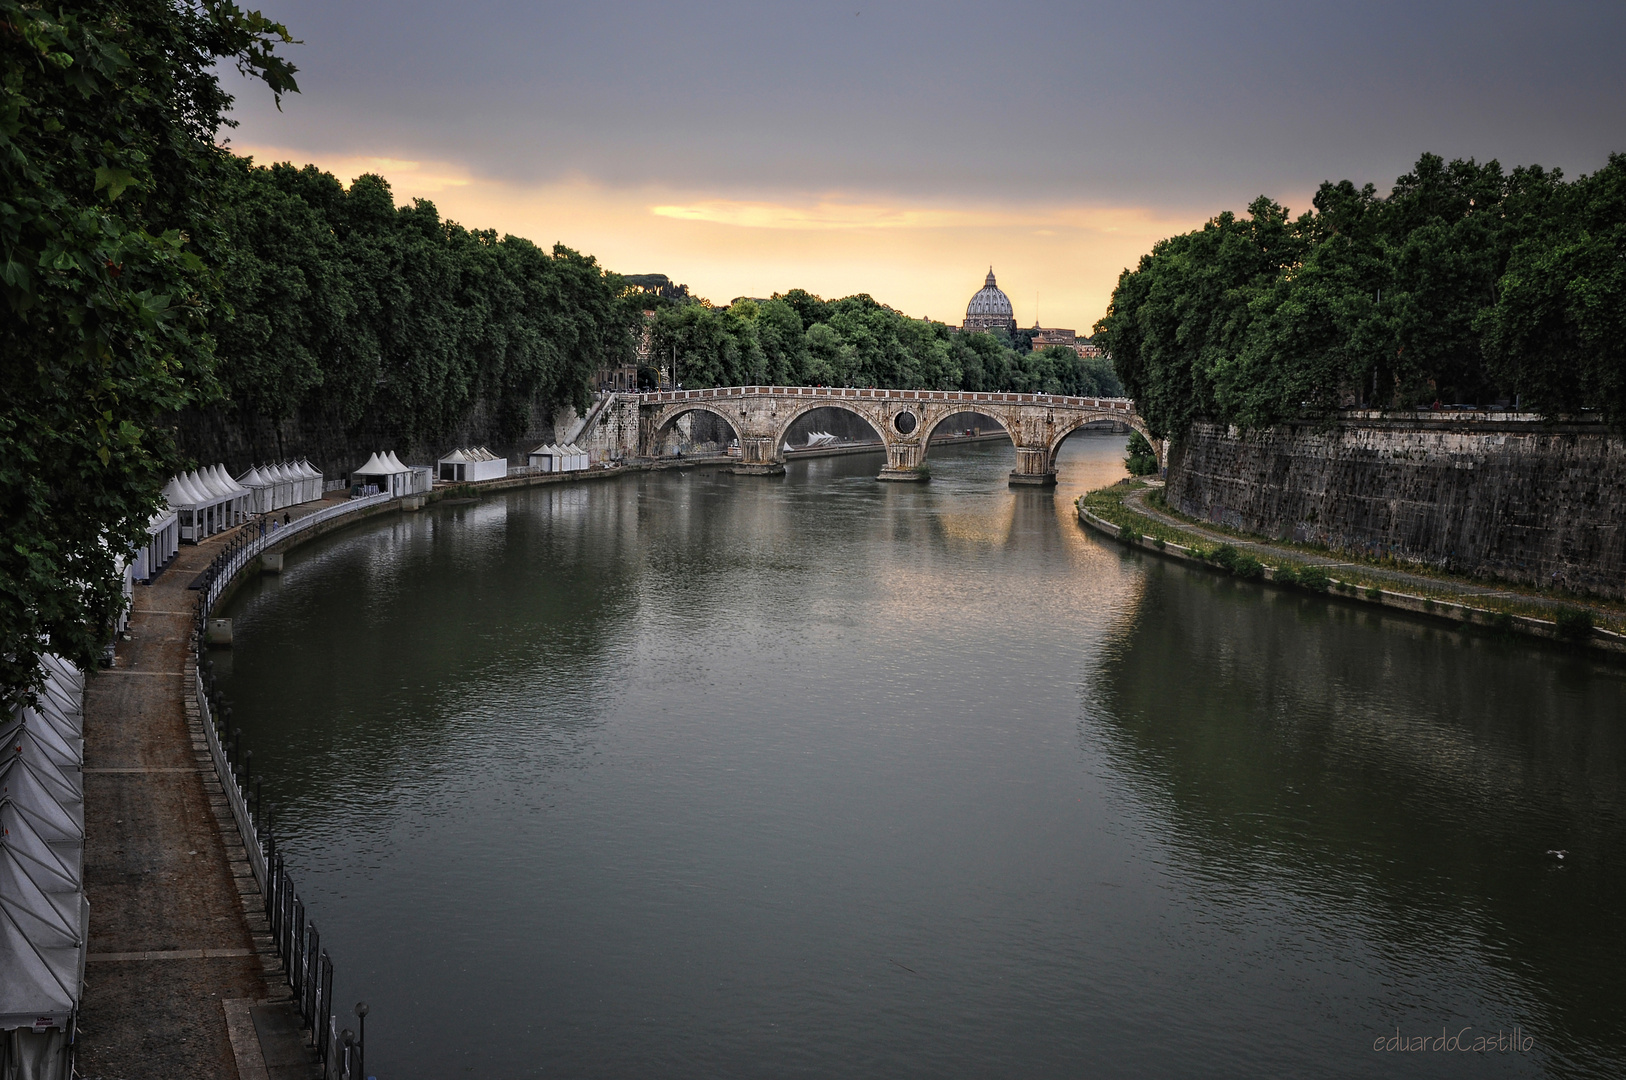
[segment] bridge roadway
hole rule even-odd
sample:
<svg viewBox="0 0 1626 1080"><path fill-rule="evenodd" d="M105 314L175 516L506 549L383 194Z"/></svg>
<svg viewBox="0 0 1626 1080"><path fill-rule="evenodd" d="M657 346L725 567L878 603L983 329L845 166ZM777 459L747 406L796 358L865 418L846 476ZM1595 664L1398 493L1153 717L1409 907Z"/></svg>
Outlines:
<svg viewBox="0 0 1626 1080"><path fill-rule="evenodd" d="M780 386L741 386L638 394L620 393L604 408L595 409L592 425L577 439L601 457L658 457L672 426L682 415L700 410L718 416L735 431L743 455L735 471L773 475L784 471L783 447L791 425L803 414L818 408L838 408L858 415L877 430L888 458L878 477L883 480L922 480L931 436L941 422L958 413L975 412L989 417L1005 428L1017 450L1017 464L1009 479L1012 484L1043 485L1055 483L1055 457L1065 437L1088 423L1106 420L1122 422L1146 435L1162 458L1162 440L1152 440L1131 400L1037 394Z"/></svg>

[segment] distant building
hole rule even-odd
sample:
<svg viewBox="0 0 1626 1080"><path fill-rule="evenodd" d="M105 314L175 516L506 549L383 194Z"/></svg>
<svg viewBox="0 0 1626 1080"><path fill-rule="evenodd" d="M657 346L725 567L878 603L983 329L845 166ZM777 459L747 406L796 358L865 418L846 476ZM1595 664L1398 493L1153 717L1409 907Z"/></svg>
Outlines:
<svg viewBox="0 0 1626 1080"><path fill-rule="evenodd" d="M1041 328L1035 323L1032 346L1035 351L1053 345L1058 345L1070 348L1075 348L1077 341L1076 333L1073 329L1050 328Z"/></svg>
<svg viewBox="0 0 1626 1080"><path fill-rule="evenodd" d="M1003 328L1013 334L1018 330L1009 296L997 287L994 273L990 267L984 287L970 299L962 327L965 331L979 331Z"/></svg>
<svg viewBox="0 0 1626 1080"><path fill-rule="evenodd" d="M1104 353L1086 338L1079 338L1074 330L1058 328L1041 328L1035 325L1032 347L1035 351L1054 345L1070 348L1081 358L1099 357Z"/></svg>

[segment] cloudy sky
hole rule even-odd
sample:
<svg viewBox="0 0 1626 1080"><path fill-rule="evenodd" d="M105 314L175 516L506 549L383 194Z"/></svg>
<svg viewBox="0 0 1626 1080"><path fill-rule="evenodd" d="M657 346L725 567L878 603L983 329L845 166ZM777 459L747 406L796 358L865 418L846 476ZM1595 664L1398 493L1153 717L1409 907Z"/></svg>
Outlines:
<svg viewBox="0 0 1626 1080"><path fill-rule="evenodd" d="M992 263L1021 323L1088 329L1102 313L1116 276L1159 239L1265 193L1301 210L1321 179L1372 181L1383 191L1424 151L1589 172L1626 146L1626 2L1354 2L933 3L857 0L841 3L572 3L262 0L303 44L287 48L303 91L274 108L267 90L228 78L239 97L231 146L262 161L314 162L348 180L365 171L385 174L401 201L423 196L460 223L572 246L625 273L664 272L715 301L804 287L829 297L864 291L911 314L956 322Z"/></svg>

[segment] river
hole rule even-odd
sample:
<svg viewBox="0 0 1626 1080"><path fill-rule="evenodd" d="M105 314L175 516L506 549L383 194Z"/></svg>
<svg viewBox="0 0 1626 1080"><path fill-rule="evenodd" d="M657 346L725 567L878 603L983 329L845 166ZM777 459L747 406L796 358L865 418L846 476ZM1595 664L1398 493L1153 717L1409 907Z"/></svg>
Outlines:
<svg viewBox="0 0 1626 1080"><path fill-rule="evenodd" d="M1007 488L1015 453L1007 443L934 450L929 484L877 484L878 454L799 461L783 479L672 472L524 491L402 515L311 543L233 600L235 649L216 656L293 875L334 958L341 1003L368 998L368 1072L384 1080L529 1077L1626 1076L1626 891L1624 671L1536 643L1470 635L1339 600L1279 591L1123 551L1078 526L1072 497L1122 476L1123 436L1078 435L1063 448L1057 491Z"/></svg>

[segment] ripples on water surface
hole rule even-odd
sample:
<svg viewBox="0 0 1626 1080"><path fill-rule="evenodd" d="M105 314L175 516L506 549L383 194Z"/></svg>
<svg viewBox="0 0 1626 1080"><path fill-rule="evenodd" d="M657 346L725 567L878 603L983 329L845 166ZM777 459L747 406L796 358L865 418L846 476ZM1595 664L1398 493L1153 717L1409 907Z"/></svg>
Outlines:
<svg viewBox="0 0 1626 1080"><path fill-rule="evenodd" d="M878 485L872 455L799 462L782 480L697 472L543 488L367 525L301 549L236 601L236 649L221 665L293 870L337 963L339 1000L370 999L369 1070L384 1080L534 1076L1617 1076L1626 1074L1621 783L1626 686L1619 669L1124 554L1077 527L1071 498L1120 476L1124 439L1081 435L1065 446L1057 492L1008 489L1009 445L937 450L929 485ZM1373 1052L1375 1038L1459 1031L1520 1028L1535 1041L1526 1053Z"/></svg>

